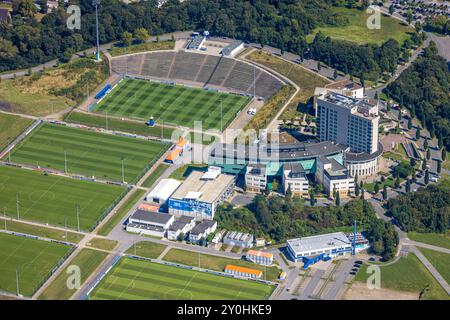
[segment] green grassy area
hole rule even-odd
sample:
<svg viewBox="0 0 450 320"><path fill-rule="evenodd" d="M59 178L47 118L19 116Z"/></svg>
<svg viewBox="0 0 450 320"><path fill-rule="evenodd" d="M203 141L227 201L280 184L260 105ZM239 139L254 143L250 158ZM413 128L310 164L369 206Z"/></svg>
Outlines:
<svg viewBox="0 0 450 320"><path fill-rule="evenodd" d="M151 188L153 185L169 166L170 165L160 163L150 175L142 184L143 187Z"/></svg>
<svg viewBox="0 0 450 320"><path fill-rule="evenodd" d="M223 116L223 130L234 119L236 115L250 100L249 98L232 94L214 92L196 88L185 87L178 85L170 85L143 80L129 79L125 79L107 96L95 107L93 111L99 113L120 116L148 121L150 116L154 116L156 123L169 123L189 127L194 127L194 121L202 121L202 130L215 129L221 130L221 113Z"/></svg>
<svg viewBox="0 0 450 320"><path fill-rule="evenodd" d="M150 242L144 242L146 241L137 243L129 248L126 252L127 254L140 256L143 257L154 259L158 258L159 256L164 250L167 246L162 244Z"/></svg>
<svg viewBox="0 0 450 320"><path fill-rule="evenodd" d="M407 257L403 257L397 262L391 265L380 267L381 271L381 287L394 290L421 293L422 291L422 299L428 300L443 299L449 299L449 298L445 291L433 277L425 267L413 253L409 253ZM360 281L365 282L370 275L366 273L367 269L367 265L363 265L355 277L355 281Z"/></svg>
<svg viewBox="0 0 450 320"><path fill-rule="evenodd" d="M311 42L313 39L316 33L321 32L325 35L338 40L344 40L354 42L360 44L367 44L367 43L380 45L390 38L397 40L401 44L410 37L408 33L413 31L413 29L408 27L400 21L385 14L381 14L380 29L369 29L367 26L367 21L372 14L368 14L365 10L352 9L340 7L334 7L330 9L335 13L347 17L349 23L347 26L325 27L315 28L312 33L307 37L307 41Z"/></svg>
<svg viewBox="0 0 450 320"><path fill-rule="evenodd" d="M99 266L104 260L108 254L104 252L100 252L96 250L87 249L85 248L80 251L70 262L70 266L76 265L80 268L81 277L80 284L82 285L87 279ZM52 283L46 288L38 298L41 300L68 300L76 291L76 289L68 289L67 283L68 277L73 274L68 272L68 266L62 270Z"/></svg>
<svg viewBox="0 0 450 320"><path fill-rule="evenodd" d="M118 199L125 192L126 188L118 186L85 181L40 173L29 170L2 166L0 170L0 199L1 207L5 208L6 216L17 218L17 199L19 203L19 219L47 223L76 230L78 226L77 217L77 205L79 209L79 224L81 230L90 230L102 216Z"/></svg>
<svg viewBox="0 0 450 320"><path fill-rule="evenodd" d="M313 95L316 87L323 87L332 82L300 66L277 57L262 51L256 51L246 57L249 59L265 66L283 75L300 87L300 90L283 113L280 119L286 120L290 120L297 116L301 115L305 111L307 102Z"/></svg>
<svg viewBox="0 0 450 320"><path fill-rule="evenodd" d="M165 139L172 139L173 128L157 126L151 127L145 125L144 121L139 122L108 117L107 121L105 116L93 114L89 114L78 112L70 112L64 120L67 122L106 129L106 122L108 123L107 128L110 130L115 130L139 135L156 137L161 138L161 136Z"/></svg>
<svg viewBox="0 0 450 320"><path fill-rule="evenodd" d="M129 46L127 47L114 47L109 50L109 52L113 57L128 54L142 52L161 50L169 50L174 49L175 41L161 41L157 42L147 42Z"/></svg>
<svg viewBox="0 0 450 320"><path fill-rule="evenodd" d="M277 266L265 267L254 263L242 260L222 257L204 254L200 254L200 267L202 268L220 271L224 271L225 266L229 264L263 271L262 279L272 281L277 280L281 270ZM164 257L163 260L191 266L199 267L199 253L178 249L173 249L172 247Z"/></svg>
<svg viewBox="0 0 450 320"><path fill-rule="evenodd" d="M408 232L408 238L414 241L420 242L445 248L450 249L450 232L445 233L447 234L431 233L424 233L412 232Z"/></svg>
<svg viewBox="0 0 450 320"><path fill-rule="evenodd" d="M208 165L204 164L187 164L178 168L171 173L169 177L178 180L184 180L189 176L192 171L205 171L206 173Z"/></svg>
<svg viewBox="0 0 450 320"><path fill-rule="evenodd" d="M391 176L390 176L386 178L384 182L383 183L380 179L378 182L379 188L379 192L382 192L384 185L386 185L386 187L393 187L395 182L395 179ZM372 183L368 183L364 184L364 189L370 192L374 192L375 182L370 182ZM401 180L402 182L402 179Z"/></svg>
<svg viewBox="0 0 450 320"><path fill-rule="evenodd" d="M99 235L106 236L110 233L113 229L130 210L145 193L146 191L141 189L137 189L132 192L127 200L123 204L106 223L102 226L98 232Z"/></svg>
<svg viewBox="0 0 450 320"><path fill-rule="evenodd" d="M139 300L146 299L169 300L257 300L267 299L273 290L273 286L263 284L251 281L241 280L180 268L127 258L123 258L115 267L101 282L89 297L94 300L113 300L120 299Z"/></svg>
<svg viewBox="0 0 450 320"><path fill-rule="evenodd" d="M17 116L1 113L0 114L0 151L16 139L15 138L23 131L33 123L33 120Z"/></svg>
<svg viewBox="0 0 450 320"><path fill-rule="evenodd" d="M20 222L14 221L7 219L0 219L0 229L4 230L13 231L26 234L37 236L45 238L74 243L78 243L84 236L83 234L72 232L67 232L56 229L48 228Z"/></svg>
<svg viewBox="0 0 450 320"><path fill-rule="evenodd" d="M437 270L445 280L448 283L450 283L450 254L448 254L424 248L418 248L422 253Z"/></svg>
<svg viewBox="0 0 450 320"><path fill-rule="evenodd" d="M88 89L94 89L106 80L109 75L109 65L107 59L103 57L102 62L99 63L88 57L73 60L65 64L39 72L34 73L30 76L17 77L16 79L4 80L0 82L0 108L5 111L40 116L49 115L76 105L86 98Z"/></svg>
<svg viewBox="0 0 450 320"><path fill-rule="evenodd" d="M47 93L40 92L40 93L29 92L25 90L20 90L15 84L15 80L2 80L0 83L0 103L2 110L10 112L28 114L38 116L44 116L64 109L75 105L75 102L65 97L60 97Z"/></svg>
<svg viewBox="0 0 450 320"><path fill-rule="evenodd" d="M44 124L35 130L18 146L11 152L11 162L38 165L42 167L64 171L67 163L67 173L82 174L86 176L122 181L122 175L126 182L131 182L141 176L146 168L160 157L167 148L167 144L156 141L151 141L101 133L58 125Z"/></svg>
<svg viewBox="0 0 450 320"><path fill-rule="evenodd" d="M25 296L31 296L42 284L48 277L52 269L59 264L71 250L70 246L44 241L12 235L0 233L0 290L13 293L17 293L17 287L16 276L18 276L18 281L19 293Z"/></svg>
<svg viewBox="0 0 450 320"><path fill-rule="evenodd" d="M106 239L98 238L92 238L86 245L91 247L107 251L111 251L118 245L118 241Z"/></svg>

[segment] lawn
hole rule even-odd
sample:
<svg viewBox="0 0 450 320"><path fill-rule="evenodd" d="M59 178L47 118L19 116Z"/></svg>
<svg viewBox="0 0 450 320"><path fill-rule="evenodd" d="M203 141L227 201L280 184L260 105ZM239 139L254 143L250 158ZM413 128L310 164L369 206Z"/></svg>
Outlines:
<svg viewBox="0 0 450 320"><path fill-rule="evenodd" d="M73 243L77 243L84 237L83 234L67 231L67 232L56 229L43 227L21 222L13 221L6 219L0 219L0 229L22 233L60 241L65 241Z"/></svg>
<svg viewBox="0 0 450 320"><path fill-rule="evenodd" d="M163 137L165 139L171 139L174 129L172 128L158 126L150 127L145 125L143 121L138 122L110 117L106 120L106 117L101 115L83 113L79 112L70 112L64 120L70 123L75 123L98 128L106 128L106 122L108 130L114 130L145 136L150 136L159 138Z"/></svg>
<svg viewBox="0 0 450 320"><path fill-rule="evenodd" d="M34 73L30 76L17 77L16 79L6 80L0 82L0 107L2 110L38 116L42 116L49 115L76 105L86 98L89 89L93 90L102 83L109 77L109 67L108 60L103 57L102 61L99 63L88 57L73 60L68 63L62 64L56 67L47 69L41 72Z"/></svg>
<svg viewBox="0 0 450 320"><path fill-rule="evenodd" d="M91 177L104 178L117 181L122 181L122 174L125 182L131 182L140 177L147 168L162 155L168 145L161 142L145 140L95 132L81 129L49 124L44 124L38 128L18 146L11 152L11 162L35 165L47 168L65 171L65 159L67 164L67 173L80 174Z"/></svg>
<svg viewBox="0 0 450 320"><path fill-rule="evenodd" d="M418 248L422 253L430 262L437 270L440 273L447 283L450 283L450 254L448 254L424 248Z"/></svg>
<svg viewBox="0 0 450 320"><path fill-rule="evenodd" d="M18 281L19 293L25 296L32 296L35 291L40 287L47 278L52 270L58 265L71 250L70 246L38 240L2 233L0 233L0 290L13 293L17 293L17 288L16 275L18 275Z"/></svg>
<svg viewBox="0 0 450 320"><path fill-rule="evenodd" d="M177 85L169 85L144 80L126 79L95 107L93 111L99 113L120 116L148 121L151 115L154 117L157 124L166 123L194 128L194 121L202 121L202 130L215 129L221 130L221 113L223 116L223 130L233 120L238 112L249 102L249 98L237 95L224 93L220 93L197 88L193 88Z"/></svg>
<svg viewBox="0 0 450 320"><path fill-rule="evenodd" d="M28 114L36 116L42 116L54 113L69 107L74 106L75 102L67 98L53 95L49 93L39 92L28 92L17 87L15 80L2 80L0 83L0 106L2 110L10 112Z"/></svg>
<svg viewBox="0 0 450 320"><path fill-rule="evenodd" d="M107 222L101 227L98 233L100 235L107 236L114 228L120 221L131 209L137 202L141 198L142 198L146 191L141 189L135 189L129 196L129 197Z"/></svg>
<svg viewBox="0 0 450 320"><path fill-rule="evenodd" d="M273 290L272 286L250 281L236 279L159 264L149 262L123 258L115 267L101 282L89 297L94 300L106 299L111 300L120 299L143 300L155 299L162 300L257 300L267 299Z"/></svg>
<svg viewBox="0 0 450 320"><path fill-rule="evenodd" d="M306 37L308 41L312 41L316 33L321 32L325 35L338 40L344 40L354 42L358 44L375 44L379 45L391 38L395 39L401 44L410 37L408 33L413 31L413 29L408 27L400 21L385 14L381 14L380 29L369 29L367 26L367 20L373 14L369 14L364 11L356 9L340 8L335 7L331 9L334 13L347 17L349 23L347 26L325 27L315 28L310 36Z"/></svg>
<svg viewBox="0 0 450 320"><path fill-rule="evenodd" d="M92 238L86 245L91 247L107 251L111 251L118 245L118 241L100 238Z"/></svg>
<svg viewBox="0 0 450 320"><path fill-rule="evenodd" d="M383 183L380 179L378 182L379 188L379 192L382 192L384 185L386 185L386 187L393 187L395 183L394 177L390 176L386 178L384 182ZM372 183L368 183L364 184L364 189L370 192L375 192L374 187L375 189L375 182L370 182ZM403 180L402 178L401 181Z"/></svg>
<svg viewBox="0 0 450 320"><path fill-rule="evenodd" d="M33 120L17 116L1 113L0 114L0 150L4 149L8 145L23 131L33 123Z"/></svg>
<svg viewBox="0 0 450 320"><path fill-rule="evenodd" d="M200 254L200 267L217 271L223 271L226 265L230 264L255 269L263 271L262 279L273 281L277 280L281 270L277 266L266 267L250 262L239 259L234 259L204 254ZM199 254L195 252L171 248L164 257L163 260L182 264L199 267Z"/></svg>
<svg viewBox="0 0 450 320"><path fill-rule="evenodd" d="M142 184L143 187L151 188L153 185L169 166L170 165L160 163L150 175Z"/></svg>
<svg viewBox="0 0 450 320"><path fill-rule="evenodd" d="M140 256L143 257L154 259L158 258L159 256L164 250L167 246L162 244L150 242L139 242L129 248L126 252L127 254Z"/></svg>
<svg viewBox="0 0 450 320"><path fill-rule="evenodd" d="M87 279L99 266L107 256L108 254L104 252L100 252L96 250L87 249L83 249L70 261L70 265L74 265L80 267L81 277L80 284L82 285ZM63 270L62 270L56 278L42 293L38 298L41 300L68 300L76 291L76 289L69 289L67 286L67 281L70 274L67 273L68 266Z"/></svg>
<svg viewBox="0 0 450 320"><path fill-rule="evenodd" d="M415 292L419 293L423 291L422 298L427 300L444 299L448 299L448 296L444 290L413 253L409 253L407 257L403 257L397 262L391 265L381 267L381 287L394 290L400 291ZM363 265L355 278L356 281L361 281L365 282L369 275L366 273L367 265Z"/></svg>
<svg viewBox="0 0 450 320"><path fill-rule="evenodd" d="M68 228L77 229L77 204L79 208L80 230L89 230L96 225L103 215L118 199L127 190L123 187L80 180L51 175L47 175L29 170L2 166L0 170L0 203L6 210L6 215L17 218L17 199L19 203L19 219L27 220L65 227L66 223Z"/></svg>
<svg viewBox="0 0 450 320"><path fill-rule="evenodd" d="M450 232L446 233L447 234L431 233L424 233L412 232L408 232L408 238L414 241L420 242L445 248L450 249Z"/></svg>
<svg viewBox="0 0 450 320"><path fill-rule="evenodd" d="M309 99L314 95L314 91L316 87L323 87L331 82L330 81L300 66L274 56L262 51L255 51L247 57L248 59L263 65L283 75L300 87L300 90L290 104L282 114L281 119L285 120L289 120L306 112L306 105Z"/></svg>
<svg viewBox="0 0 450 320"><path fill-rule="evenodd" d="M109 50L109 52L113 57L128 54L142 52L161 50L169 50L174 49L175 41L162 41L156 42L147 42L126 47L114 47Z"/></svg>

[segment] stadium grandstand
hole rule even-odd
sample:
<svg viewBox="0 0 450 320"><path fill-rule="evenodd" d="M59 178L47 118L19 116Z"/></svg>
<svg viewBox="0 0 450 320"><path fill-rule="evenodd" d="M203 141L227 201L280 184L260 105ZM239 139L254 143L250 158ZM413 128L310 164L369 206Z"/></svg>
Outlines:
<svg viewBox="0 0 450 320"><path fill-rule="evenodd" d="M196 83L200 86L208 87L212 88L217 87L225 88L233 92L245 94L264 98L268 99L283 86L283 82L271 74L253 65L237 60L224 57L208 55L182 51L177 52L149 52L112 58L112 68L115 73L120 74L141 77L156 78L164 80L178 80Z"/></svg>

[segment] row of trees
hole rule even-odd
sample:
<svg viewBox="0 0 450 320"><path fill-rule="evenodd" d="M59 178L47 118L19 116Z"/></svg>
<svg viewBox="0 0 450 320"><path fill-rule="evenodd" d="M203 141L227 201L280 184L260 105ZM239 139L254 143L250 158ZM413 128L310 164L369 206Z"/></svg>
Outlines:
<svg viewBox="0 0 450 320"><path fill-rule="evenodd" d="M387 226L382 227L377 223L377 218L371 204L365 200L359 199L354 199L342 206L318 207L307 206L301 197L293 197L288 194L285 198L277 196L269 196L257 195L248 207L235 208L230 204L225 204L219 208L216 215L220 228L249 232L258 236L272 239L278 242L291 238L313 235L322 232L331 232L337 228L351 227L355 219L360 229L370 230L370 240L378 243L376 253L382 255L387 259L391 258L391 253L395 253L395 249L398 242L395 231Z"/></svg>
<svg viewBox="0 0 450 320"><path fill-rule="evenodd" d="M423 127L425 127L429 130L432 137L437 136L440 142L449 150L450 148L450 101L448 93L450 90L450 72L446 60L438 55L435 43L432 41L425 51L423 57L420 57L392 83L388 85L384 91L388 97L397 100L402 107L407 107L410 111L412 117L416 116L421 122Z"/></svg>
<svg viewBox="0 0 450 320"><path fill-rule="evenodd" d="M355 1L335 0L255 0L251 1L237 0L220 1L216 0L201 0L187 1L169 0L159 8L157 0L142 1L128 5L116 0L103 0L99 10L100 28L100 43L106 43L120 39L129 44L131 34L142 34L142 29L154 35L182 30L209 30L215 35L221 35L272 46L304 56L309 52L317 59L346 73L369 79L376 78L384 71L393 72L399 55L399 44L392 40L380 46L359 46L350 42L334 41L319 35L311 46L306 43L306 36L315 28L321 26L336 26L349 24L348 17L330 10L330 6L353 6ZM95 17L90 0L70 0L65 6L77 2L81 9L81 30L71 30L66 27L67 14L61 2L60 8L44 16L40 22L34 18L33 0L15 0L12 25L0 25L0 71L24 68L56 58L62 57L95 45Z"/></svg>

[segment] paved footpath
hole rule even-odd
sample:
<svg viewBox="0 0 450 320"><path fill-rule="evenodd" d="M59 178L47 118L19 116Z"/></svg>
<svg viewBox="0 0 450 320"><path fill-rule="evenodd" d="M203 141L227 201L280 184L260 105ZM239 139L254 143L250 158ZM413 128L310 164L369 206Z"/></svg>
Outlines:
<svg viewBox="0 0 450 320"><path fill-rule="evenodd" d="M411 250L419 259L422 263L439 283L444 289L450 297L450 286L442 276L436 269L422 253L420 250L413 246L412 246Z"/></svg>

